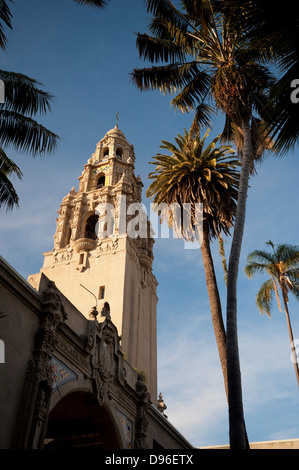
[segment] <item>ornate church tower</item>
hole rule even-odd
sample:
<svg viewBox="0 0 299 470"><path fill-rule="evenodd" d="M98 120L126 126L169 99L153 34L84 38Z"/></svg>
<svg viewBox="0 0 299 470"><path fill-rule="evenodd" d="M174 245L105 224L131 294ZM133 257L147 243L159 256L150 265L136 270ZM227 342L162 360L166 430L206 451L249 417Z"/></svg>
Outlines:
<svg viewBox="0 0 299 470"><path fill-rule="evenodd" d="M143 370L146 376L146 383L154 404L157 397L157 356L156 311L157 299L156 290L157 282L152 272L153 248L154 241L150 236L150 226L146 217L146 228L140 237L142 218L136 219L135 208L139 207L140 216L142 184L141 179L134 174L135 155L133 146L128 143L123 133L116 124L98 143L95 152L88 161L79 179L79 190L72 189L63 200L58 212L57 229L54 238L54 250L44 253L44 264L41 270L85 317L91 319L90 313L95 305L98 312L97 320L101 322L106 318L100 314L103 308L116 326L121 337L121 345L126 358L132 367ZM40 273L29 277L28 281L38 289ZM110 308L107 313L107 302ZM127 230L130 224L131 231Z"/></svg>

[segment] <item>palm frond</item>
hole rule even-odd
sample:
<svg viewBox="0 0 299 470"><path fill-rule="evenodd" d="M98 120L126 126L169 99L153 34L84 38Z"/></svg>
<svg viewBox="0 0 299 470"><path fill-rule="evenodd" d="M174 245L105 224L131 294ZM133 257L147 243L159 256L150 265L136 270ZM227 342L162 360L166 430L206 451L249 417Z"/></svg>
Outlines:
<svg viewBox="0 0 299 470"><path fill-rule="evenodd" d="M158 17L162 19L165 19L173 25L182 30L186 30L189 23L188 17L176 8L173 3L168 0L144 0L147 7L147 11L153 15L154 17Z"/></svg>
<svg viewBox="0 0 299 470"><path fill-rule="evenodd" d="M37 81L25 75L17 73L0 70L0 78L5 84L5 104L0 105L0 111L3 109L31 116L39 113L43 114L50 111L50 102L53 98L53 96L39 88L40 83Z"/></svg>
<svg viewBox="0 0 299 470"><path fill-rule="evenodd" d="M4 174L9 176L13 174L14 175L18 177L20 180L22 177L22 173L20 169L6 154L2 148L0 148L0 169Z"/></svg>
<svg viewBox="0 0 299 470"><path fill-rule="evenodd" d="M19 205L19 198L11 181L8 177L15 176L20 179L22 178L22 173L20 169L6 154L2 148L0 148L0 209L5 207L7 211L10 210Z"/></svg>
<svg viewBox="0 0 299 470"><path fill-rule="evenodd" d="M5 208L6 208L7 212L8 210L12 210L14 207L19 206L19 198L12 183L9 179L7 175L0 169L0 209Z"/></svg>
<svg viewBox="0 0 299 470"><path fill-rule="evenodd" d="M202 71L198 71L193 79L188 77L188 81L180 93L177 94L175 98L171 100L171 105L183 112L188 112L191 110L197 109L197 114L199 118L199 111L203 117L203 110L207 111L211 109L208 105L203 102L203 98L207 93L209 88L210 82L209 77L206 72ZM212 115L209 111L208 116Z"/></svg>
<svg viewBox="0 0 299 470"><path fill-rule="evenodd" d="M169 65L152 67L151 68L135 69L130 74L133 82L137 85L140 90L156 90L165 93L173 93L187 85L190 80L194 79L199 72L197 64L194 60L193 62L181 64L177 63Z"/></svg>
<svg viewBox="0 0 299 470"><path fill-rule="evenodd" d="M219 138L214 139L207 147L203 146L208 134L208 130L202 139L198 133L189 132L185 130L183 135L176 136L176 144L164 140L160 147L169 151L172 155L162 154L157 154L150 163L156 165L156 169L149 174L149 179L153 180L147 191L147 196L153 199L156 204L164 203L170 205L177 202L182 209L184 203L190 204L194 208L196 203L203 203L204 218L209 238L218 237L221 232L228 234L234 218L239 181L238 162L232 155L234 151L227 146L216 147ZM187 237L186 233L182 235Z"/></svg>
<svg viewBox="0 0 299 470"><path fill-rule="evenodd" d="M17 194L13 185L7 176L3 173L2 173L0 169L0 209L5 208L6 208L7 211L19 206L19 198Z"/></svg>
<svg viewBox="0 0 299 470"><path fill-rule="evenodd" d="M19 151L31 152L34 155L41 155L47 152L53 152L56 148L59 137L32 119L15 112L5 110L0 111L0 144L3 146L11 146L15 148Z"/></svg>
<svg viewBox="0 0 299 470"><path fill-rule="evenodd" d="M197 28L200 24L204 31L207 27L212 25L215 26L215 18L217 18L217 11L213 9L212 5L210 0L184 0L183 5L189 19L190 17Z"/></svg>
<svg viewBox="0 0 299 470"><path fill-rule="evenodd" d="M181 58L185 55L193 55L194 49L194 40L186 30L176 26L168 20L164 19L160 17L151 18L148 29L151 36L157 39L163 40L168 42L170 48L174 46L181 49ZM137 45L138 48L138 42Z"/></svg>
<svg viewBox="0 0 299 470"><path fill-rule="evenodd" d="M264 250L254 250L248 255L247 260L247 265L248 263L252 263L254 262L266 264L267 263L275 263L275 258L273 254L268 252Z"/></svg>
<svg viewBox="0 0 299 470"><path fill-rule="evenodd" d="M299 133L299 126L297 117L298 113L297 108L297 104L293 97L294 90L292 90L291 85L294 78L299 76L299 61L285 73L272 87L268 95L267 101L264 106L263 113L265 115L270 127L271 133L275 139L275 148L279 153L283 155L296 144Z"/></svg>
<svg viewBox="0 0 299 470"><path fill-rule="evenodd" d="M273 292L274 288L273 284L272 279L268 279L270 280L265 281L260 288L256 297L256 305L261 314L266 313L270 318L271 316L271 310L273 298Z"/></svg>
<svg viewBox="0 0 299 470"><path fill-rule="evenodd" d="M292 293L297 300L299 300L299 282L295 283L293 281L293 284Z"/></svg>
<svg viewBox="0 0 299 470"><path fill-rule="evenodd" d="M298 42L299 27L297 19L299 14L298 3L294 0L286 0L283 10L278 3L271 5L268 0L241 0L238 4L230 1L228 10L234 11L235 20L243 30L243 42L248 49L259 49L262 58L277 65L280 78L271 90L265 107L266 119L272 130L272 135L275 139L275 149L283 155L298 143L299 130L297 104L292 102L290 85L293 79L299 77ZM244 10L244 14L240 16L240 9Z"/></svg>
<svg viewBox="0 0 299 470"><path fill-rule="evenodd" d="M297 267L298 269L299 265L299 247L297 246L290 245L286 244L279 244L276 249L276 253L277 261L282 261L284 266L284 270L286 271L293 268Z"/></svg>
<svg viewBox="0 0 299 470"><path fill-rule="evenodd" d="M247 263L244 269L247 276L251 279L255 274L259 273L263 273L267 271L268 266L266 263L262 263L254 261L251 261L249 260L253 258L248 258L247 261Z"/></svg>
<svg viewBox="0 0 299 470"><path fill-rule="evenodd" d="M139 52L139 57L152 62L166 61L164 62L172 61L174 62L179 61L181 62L185 60L185 55L180 45L176 44L175 42L160 38L152 37L146 34L137 34L136 43L137 48Z"/></svg>
<svg viewBox="0 0 299 470"><path fill-rule="evenodd" d="M292 284L293 288L297 286L299 286L299 267L298 264L296 268L288 269L286 271L286 275L287 275L289 279Z"/></svg>
<svg viewBox="0 0 299 470"><path fill-rule="evenodd" d="M203 102L196 107L196 110L193 121L191 125L190 132L191 135L195 135L199 132L201 128L206 127L212 128L212 115L214 114L215 110L210 106Z"/></svg>
<svg viewBox="0 0 299 470"><path fill-rule="evenodd" d="M102 9L103 8L108 4L110 0L74 0L77 4L82 5L92 6L97 7Z"/></svg>
<svg viewBox="0 0 299 470"><path fill-rule="evenodd" d="M4 26L8 27L8 28L12 29L12 24L11 22L12 16L8 3L8 1L12 1L10 0L0 0L0 47L4 50L6 49L7 41L6 34L5 36L4 30Z"/></svg>
<svg viewBox="0 0 299 470"><path fill-rule="evenodd" d="M241 0L238 4L237 8L243 8L244 12L241 23L246 34L244 39L252 47L259 48L266 58L271 59L280 59L281 65L286 64L289 66L293 63L291 56L293 51L298 47L298 33L299 29L297 20L299 12L298 7L298 2L291 0L286 0L283 10L278 3L271 5L271 10L269 10L269 0Z"/></svg>

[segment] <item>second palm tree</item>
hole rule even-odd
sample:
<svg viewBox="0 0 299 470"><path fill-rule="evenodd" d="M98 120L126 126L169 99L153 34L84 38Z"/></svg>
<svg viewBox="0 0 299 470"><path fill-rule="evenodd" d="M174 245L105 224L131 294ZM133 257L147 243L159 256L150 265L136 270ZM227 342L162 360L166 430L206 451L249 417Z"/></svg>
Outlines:
<svg viewBox="0 0 299 470"><path fill-rule="evenodd" d="M159 205L163 203L169 205L178 204L182 211L186 203L191 205L191 224L195 222L194 217L195 205L200 202L203 206L203 220L202 233L197 235L200 240L213 325L223 373L226 393L227 389L226 335L223 321L221 305L212 256L210 248L210 242L213 238L217 238L221 233L228 234L234 218L239 180L238 160L233 156L233 150L227 145L217 146L218 137L205 147L208 130L202 139L198 132L194 134L185 131L184 135L178 135L176 139L176 145L163 140L160 148L166 149L172 155L158 154L154 157L154 161L149 163L156 165L155 171L149 174L149 178L153 180L147 191L147 196L153 199L154 203ZM181 234L183 238L190 239L190 227L184 226ZM167 210L168 223L174 227L173 213Z"/></svg>
<svg viewBox="0 0 299 470"><path fill-rule="evenodd" d="M285 244L280 244L275 247L272 241L266 242L272 249L272 253L262 250L255 250L248 255L247 265L245 267L245 271L249 278L258 273L266 273L271 278L264 282L260 288L256 297L256 305L261 313L266 313L270 316L273 294L275 293L279 309L281 310L279 295L279 288L282 295L292 352L292 360L294 365L297 382L299 387L299 372L293 335L288 306L288 292L291 292L299 301L299 247Z"/></svg>

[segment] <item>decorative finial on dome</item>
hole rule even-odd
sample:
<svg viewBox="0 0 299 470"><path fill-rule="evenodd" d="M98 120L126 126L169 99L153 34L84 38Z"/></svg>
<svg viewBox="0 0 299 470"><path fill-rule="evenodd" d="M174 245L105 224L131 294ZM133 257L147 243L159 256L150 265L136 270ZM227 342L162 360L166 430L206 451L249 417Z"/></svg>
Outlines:
<svg viewBox="0 0 299 470"><path fill-rule="evenodd" d="M119 117L119 113L115 113L116 119L117 120L116 123L115 128L118 128Z"/></svg>

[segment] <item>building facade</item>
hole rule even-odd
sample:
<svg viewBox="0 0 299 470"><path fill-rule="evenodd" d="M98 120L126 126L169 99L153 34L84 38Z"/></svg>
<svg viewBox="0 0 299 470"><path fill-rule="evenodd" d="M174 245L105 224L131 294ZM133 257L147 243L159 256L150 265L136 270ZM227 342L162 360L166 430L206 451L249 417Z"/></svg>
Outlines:
<svg viewBox="0 0 299 470"><path fill-rule="evenodd" d="M1 311L6 315L1 320L1 338L5 346L5 360L0 365L0 414L1 418L0 435L0 449L63 449L80 447L104 449L192 449L190 443L178 432L158 409L157 400L151 397L142 376L126 360L120 343L117 329L111 321L108 308L103 322L98 322L96 317L88 319L60 292L52 281L42 273L38 292L10 266L4 259L0 257L0 287Z"/></svg>

